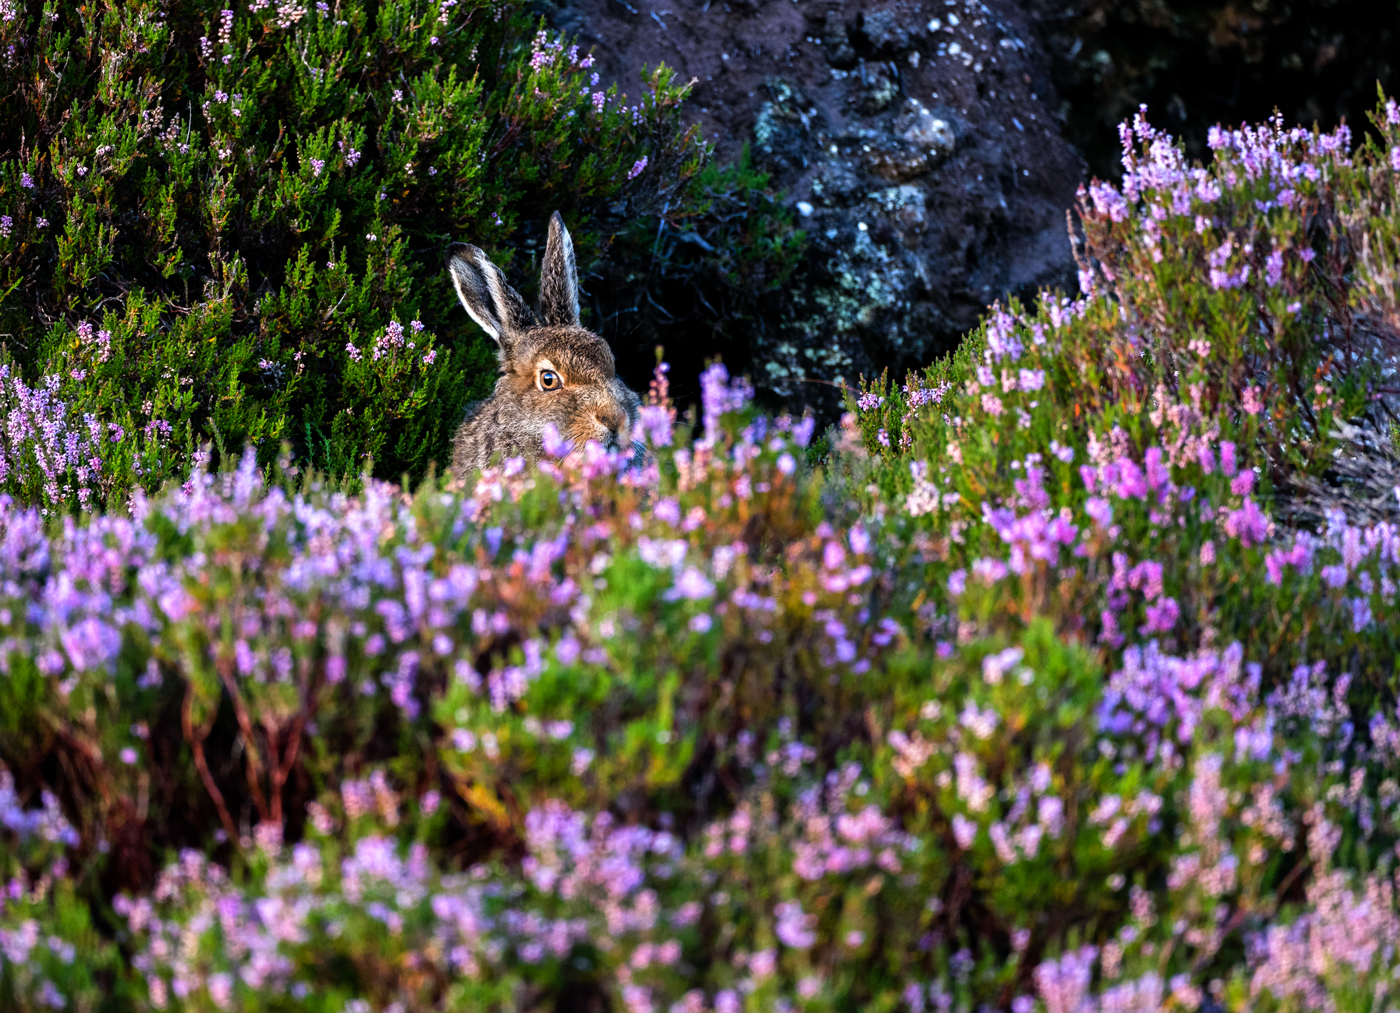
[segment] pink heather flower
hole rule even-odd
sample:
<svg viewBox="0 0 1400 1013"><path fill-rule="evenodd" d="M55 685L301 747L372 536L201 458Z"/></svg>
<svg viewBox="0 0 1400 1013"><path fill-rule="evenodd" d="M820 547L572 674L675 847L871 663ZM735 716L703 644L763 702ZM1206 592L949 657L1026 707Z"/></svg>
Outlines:
<svg viewBox="0 0 1400 1013"><path fill-rule="evenodd" d="M1208 540L1202 544L1199 554L1200 563L1207 566L1215 564L1216 558L1216 551L1213 541Z"/></svg>
<svg viewBox="0 0 1400 1013"><path fill-rule="evenodd" d="M11 234L13 223L11 216L5 215L0 215L0 237L8 238Z"/></svg>
<svg viewBox="0 0 1400 1013"><path fill-rule="evenodd" d="M643 156L641 159L637 160L627 174L628 181L634 179L644 171L648 163L648 156Z"/></svg>
<svg viewBox="0 0 1400 1013"><path fill-rule="evenodd" d="M325 164L324 160L314 158L309 161L313 172L313 176L319 177L323 169Z"/></svg>
<svg viewBox="0 0 1400 1013"><path fill-rule="evenodd" d="M1227 533L1233 537L1238 537L1245 548L1263 542L1268 535L1269 527L1268 520L1253 499L1246 499L1240 509L1227 513L1224 522L1224 527Z"/></svg>
<svg viewBox="0 0 1400 1013"><path fill-rule="evenodd" d="M226 973L216 973L210 975L208 979L208 989L211 1001L221 1010L228 1010L232 1008L233 998L233 979L231 975Z"/></svg>
<svg viewBox="0 0 1400 1013"><path fill-rule="evenodd" d="M1251 416L1259 414L1263 406L1259 388L1252 385L1244 389L1242 396L1242 407L1245 412Z"/></svg>
<svg viewBox="0 0 1400 1013"><path fill-rule="evenodd" d="M1220 464L1223 474L1227 477L1233 477L1237 470L1236 455L1236 445L1231 441L1223 441L1220 445Z"/></svg>
<svg viewBox="0 0 1400 1013"><path fill-rule="evenodd" d="M1389 155L1390 165L1393 171L1400 172L1400 146L1390 148Z"/></svg>
<svg viewBox="0 0 1400 1013"><path fill-rule="evenodd" d="M976 823L959 813L953 816L952 823L952 828L954 836L959 848L966 850L970 849L975 839L978 827Z"/></svg>
<svg viewBox="0 0 1400 1013"><path fill-rule="evenodd" d="M345 350L352 361L359 362L362 358L362 352L352 343L347 343Z"/></svg>
<svg viewBox="0 0 1400 1013"><path fill-rule="evenodd" d="M124 747L120 753L120 758L123 763L129 766L137 764L138 756L137 751L131 747Z"/></svg>
<svg viewBox="0 0 1400 1013"><path fill-rule="evenodd" d="M776 922L774 933L785 946L795 949L806 949L816 942L816 933L812 930L817 918L804 912L801 904L795 900L777 905L775 910Z"/></svg>
<svg viewBox="0 0 1400 1013"><path fill-rule="evenodd" d="M432 365L435 361L437 350L435 348L428 351L422 358L423 365Z"/></svg>
<svg viewBox="0 0 1400 1013"><path fill-rule="evenodd" d="M1178 603L1170 597L1164 597L1155 604L1148 605L1146 610L1147 621L1143 629L1143 633L1168 632L1174 628L1180 616L1180 609Z"/></svg>

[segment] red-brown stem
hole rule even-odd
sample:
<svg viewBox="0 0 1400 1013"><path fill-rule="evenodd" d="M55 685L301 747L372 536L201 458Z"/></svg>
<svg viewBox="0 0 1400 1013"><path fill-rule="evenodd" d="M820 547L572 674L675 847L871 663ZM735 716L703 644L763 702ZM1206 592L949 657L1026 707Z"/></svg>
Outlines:
<svg viewBox="0 0 1400 1013"><path fill-rule="evenodd" d="M196 765L206 789L215 803L222 825L232 845L237 849L239 841L239 836L222 794L214 780L208 766L203 748L203 741L208 733L208 729L200 728L200 734L195 734L191 714L193 695L193 684L188 687L182 711L182 723L184 734L192 749Z"/></svg>

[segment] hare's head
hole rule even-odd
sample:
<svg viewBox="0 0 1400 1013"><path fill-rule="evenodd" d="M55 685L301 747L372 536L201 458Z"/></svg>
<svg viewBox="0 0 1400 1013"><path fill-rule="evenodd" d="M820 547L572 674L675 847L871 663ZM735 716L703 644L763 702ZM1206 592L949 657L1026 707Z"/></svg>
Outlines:
<svg viewBox="0 0 1400 1013"><path fill-rule="evenodd" d="M629 449L641 399L617 378L614 358L608 344L598 335L580 326L577 274L572 242L558 212L551 216L541 278L541 312L539 320L482 250L468 244L454 247L448 265L457 292L468 313L497 343L501 373L493 400L509 402L512 417L522 430L511 435L517 443L537 446L545 425L550 423L577 448L592 440L610 449Z"/></svg>

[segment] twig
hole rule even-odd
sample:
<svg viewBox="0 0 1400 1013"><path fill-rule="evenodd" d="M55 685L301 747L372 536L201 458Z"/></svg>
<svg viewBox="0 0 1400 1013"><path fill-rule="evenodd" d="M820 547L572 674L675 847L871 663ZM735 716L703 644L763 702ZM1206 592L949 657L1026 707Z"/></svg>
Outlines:
<svg viewBox="0 0 1400 1013"><path fill-rule="evenodd" d="M195 734L192 719L192 708L194 689L193 682L188 682L182 709L182 727L185 738L190 744L200 776L215 805L225 832L234 847L238 848L239 834L220 790L214 780L207 763L203 747L203 742L212 726L214 713L211 716L207 728L201 728L199 736Z"/></svg>

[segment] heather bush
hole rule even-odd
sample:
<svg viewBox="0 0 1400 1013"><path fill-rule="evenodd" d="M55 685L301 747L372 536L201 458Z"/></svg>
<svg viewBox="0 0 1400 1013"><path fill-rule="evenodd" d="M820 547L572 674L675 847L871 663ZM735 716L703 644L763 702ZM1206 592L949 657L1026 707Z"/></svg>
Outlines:
<svg viewBox="0 0 1400 1013"><path fill-rule="evenodd" d="M647 74L630 97L600 88L589 57L568 39L547 35L516 5L463 0L332 3L170 4L7 4L0 13L1 88L8 97L0 132L0 329L11 377L67 406L41 436L10 433L4 488L51 505L88 508L112 495L186 474L194 449L207 441L233 455L252 442L266 466L288 440L300 459L337 474L358 474L370 457L382 476L420 478L444 450L467 402L491 389L494 359L484 338L455 307L441 269L449 241L467 239L496 253L529 243L552 210L561 210L573 226L580 257L588 264L612 234L660 211L687 214L705 146L678 118L684 91L662 66Z"/></svg>
<svg viewBox="0 0 1400 1013"><path fill-rule="evenodd" d="M1082 294L996 308L956 356L899 385L867 385L816 453L812 420L758 414L750 386L715 364L702 376L702 412L677 418L660 366L641 417L652 456L639 469L591 447L531 469L514 459L448 486L433 478L409 491L368 478L354 496L288 458L215 470L202 450L185 482L98 517L59 522L12 500L0 501L0 807L0 1000L14 1008L367 1011L587 1008L641 1011L904 1010L1389 1010L1400 960L1394 873L1400 830L1394 604L1400 562L1396 509L1367 491L1387 466L1396 252L1393 190L1400 115L1381 106L1387 150L1273 124L1220 134L1212 166L1192 168L1142 118L1125 131L1125 180L1084 191ZM25 387L33 412L59 412Z"/></svg>

